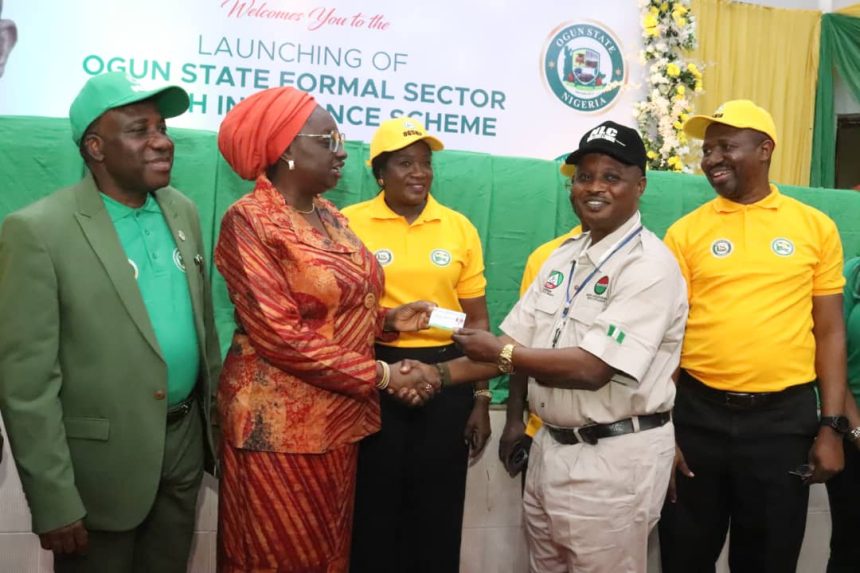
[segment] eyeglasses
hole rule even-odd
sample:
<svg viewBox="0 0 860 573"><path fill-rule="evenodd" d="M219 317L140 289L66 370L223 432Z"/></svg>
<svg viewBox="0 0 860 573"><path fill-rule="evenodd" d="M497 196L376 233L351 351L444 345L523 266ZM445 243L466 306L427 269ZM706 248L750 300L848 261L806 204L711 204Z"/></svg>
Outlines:
<svg viewBox="0 0 860 573"><path fill-rule="evenodd" d="M328 142L328 148L333 154L343 149L346 139L345 134L339 131L335 131L329 134L310 134L300 133L295 136L298 137L304 137L317 138Z"/></svg>

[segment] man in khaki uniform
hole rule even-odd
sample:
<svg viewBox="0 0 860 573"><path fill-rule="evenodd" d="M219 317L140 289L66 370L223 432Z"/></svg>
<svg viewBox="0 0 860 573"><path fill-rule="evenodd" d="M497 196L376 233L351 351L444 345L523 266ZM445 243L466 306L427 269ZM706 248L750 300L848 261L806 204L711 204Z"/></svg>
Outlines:
<svg viewBox="0 0 860 573"><path fill-rule="evenodd" d="M687 311L686 290L678 264L659 238L642 226L637 204L646 186L644 145L635 130L607 121L588 132L565 162L577 165L572 187L572 197L588 232L568 240L549 257L535 281L500 326L505 335L498 338L484 331L462 329L454 337L468 356L433 367L417 365L429 382L458 383L502 372L518 372L529 376L529 402L545 424L535 437L526 478L524 505L531 571L544 573L581 572L646 572L648 532L657 524L674 459L674 432L670 417L675 391L671 377L678 364Z"/></svg>

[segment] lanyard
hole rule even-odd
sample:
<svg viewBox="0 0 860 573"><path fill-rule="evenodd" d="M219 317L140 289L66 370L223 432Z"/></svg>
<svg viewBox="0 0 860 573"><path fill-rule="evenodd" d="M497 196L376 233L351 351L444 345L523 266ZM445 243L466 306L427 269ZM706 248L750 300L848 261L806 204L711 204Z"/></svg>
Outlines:
<svg viewBox="0 0 860 573"><path fill-rule="evenodd" d="M565 305L562 312L561 320L554 334L552 341L552 348L556 348L563 327L566 323L573 302L576 297L598 273L604 264L634 238L642 232L644 226L640 225L631 232L622 238L599 259L595 267L572 293L570 289L576 264L576 258L572 261L565 293Z"/></svg>

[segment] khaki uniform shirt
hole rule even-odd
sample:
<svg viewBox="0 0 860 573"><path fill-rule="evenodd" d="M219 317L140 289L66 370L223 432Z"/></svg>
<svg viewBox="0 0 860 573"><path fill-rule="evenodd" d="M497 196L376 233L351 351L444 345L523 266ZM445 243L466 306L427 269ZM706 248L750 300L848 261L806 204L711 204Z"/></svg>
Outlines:
<svg viewBox="0 0 860 573"><path fill-rule="evenodd" d="M504 320L500 329L520 344L535 348L552 348L555 338L557 348L577 346L594 355L618 371L606 385L596 391L560 389L542 386L532 378L529 383L529 403L546 424L561 427L577 427L593 423L608 423L634 416L669 411L673 406L675 391L671 376L678 365L688 308L686 287L676 260L660 239L642 226L638 212L618 229L593 246L588 233L567 240L547 260L535 281ZM572 298L568 318L564 319L563 312L568 298ZM601 268L591 275L603 257Z"/></svg>

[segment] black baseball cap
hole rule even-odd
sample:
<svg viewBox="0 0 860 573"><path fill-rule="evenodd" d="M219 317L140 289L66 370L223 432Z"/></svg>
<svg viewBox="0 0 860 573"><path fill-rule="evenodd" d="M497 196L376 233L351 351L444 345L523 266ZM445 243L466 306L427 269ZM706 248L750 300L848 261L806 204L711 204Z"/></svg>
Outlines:
<svg viewBox="0 0 860 573"><path fill-rule="evenodd" d="M646 167L647 157L644 144L639 134L635 129L610 121L606 121L590 130L581 138L578 149L568 155L561 167L561 173L567 177L572 176L575 171L574 167L585 154L598 153L608 155L625 164L640 167L644 174Z"/></svg>

